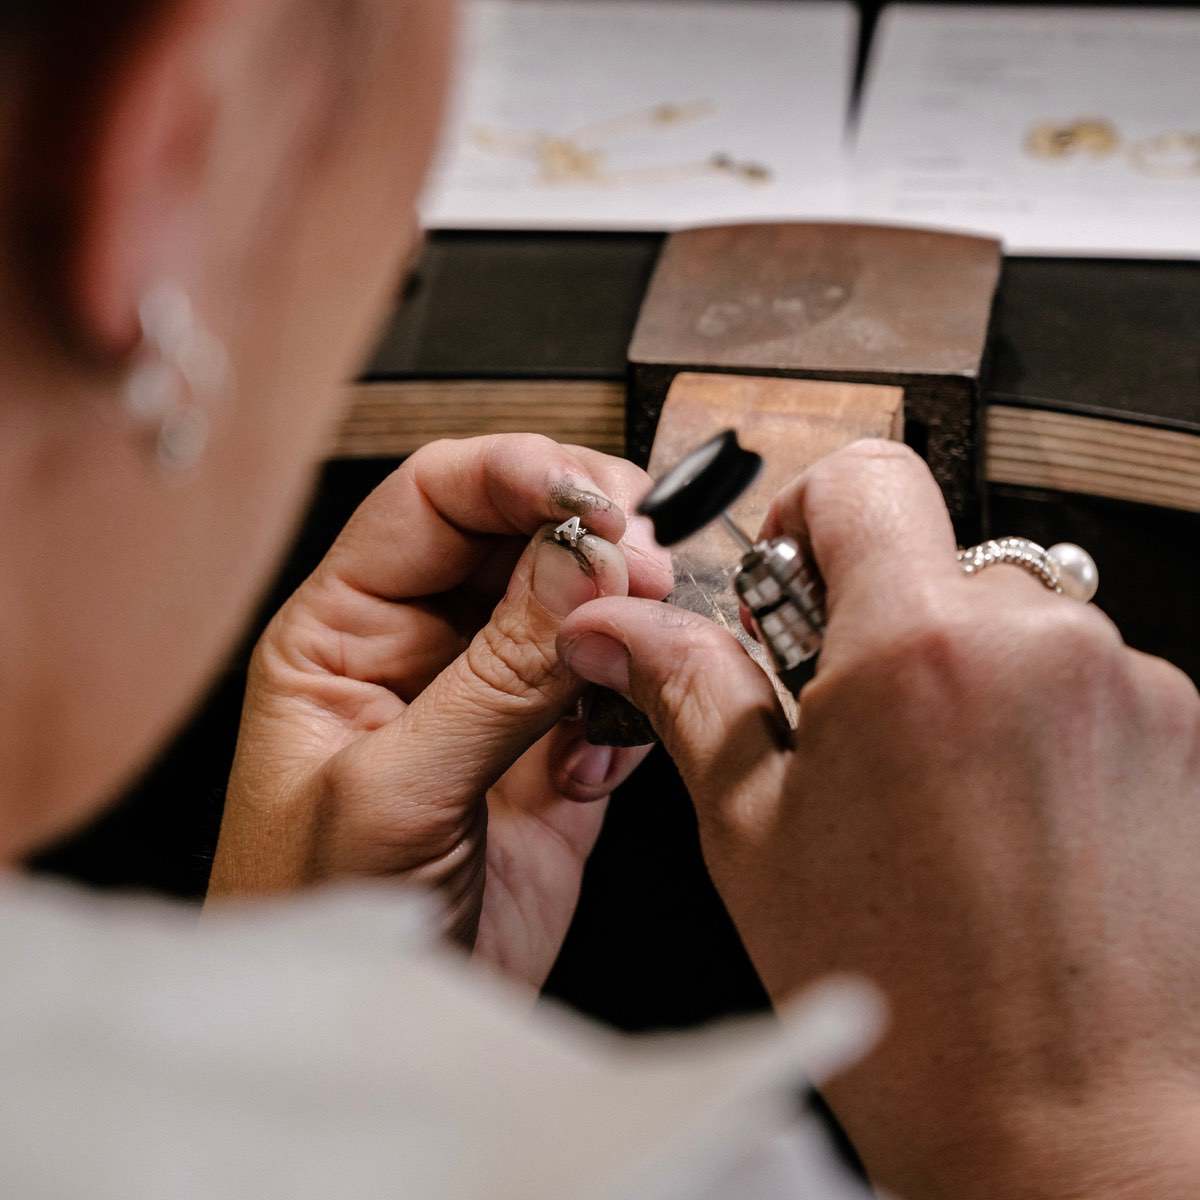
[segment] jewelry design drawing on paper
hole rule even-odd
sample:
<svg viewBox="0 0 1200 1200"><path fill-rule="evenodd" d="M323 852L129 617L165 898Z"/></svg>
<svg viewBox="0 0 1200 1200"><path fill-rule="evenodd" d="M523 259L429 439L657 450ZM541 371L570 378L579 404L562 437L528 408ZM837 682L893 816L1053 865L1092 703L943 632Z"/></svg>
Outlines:
<svg viewBox="0 0 1200 1200"><path fill-rule="evenodd" d="M704 160L678 163L665 162L660 166L620 167L614 160L620 153L622 140L650 133L669 132L672 128L712 116L717 108L711 101L701 100L682 103L665 102L648 108L603 119L565 133L507 131L485 126L474 126L469 133L473 146L486 153L524 159L533 169L533 183L547 187L578 185L609 186L659 184L706 175L724 176L751 185L768 183L775 177L772 169L763 163L741 159L725 151L716 151Z"/></svg>
<svg viewBox="0 0 1200 1200"><path fill-rule="evenodd" d="M1086 157L1096 160L1109 158L1120 152L1129 166L1138 173L1162 179L1200 177L1200 132L1172 131L1126 142L1113 122L1103 118L1087 117L1068 122L1045 121L1034 124L1026 135L1024 149L1030 157L1043 161L1063 160L1074 157Z"/></svg>

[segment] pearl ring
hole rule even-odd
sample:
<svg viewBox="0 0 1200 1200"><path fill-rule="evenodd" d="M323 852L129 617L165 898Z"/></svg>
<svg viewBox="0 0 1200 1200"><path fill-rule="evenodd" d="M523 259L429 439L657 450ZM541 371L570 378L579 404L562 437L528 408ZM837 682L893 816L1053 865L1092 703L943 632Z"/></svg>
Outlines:
<svg viewBox="0 0 1200 1200"><path fill-rule="evenodd" d="M1002 564L1019 566L1040 580L1050 590L1086 604L1097 592L1099 584L1098 568L1091 555L1080 546L1070 543L1059 543L1047 549L1024 537L1005 537L988 541L958 552L958 561L965 575L973 575L991 566Z"/></svg>

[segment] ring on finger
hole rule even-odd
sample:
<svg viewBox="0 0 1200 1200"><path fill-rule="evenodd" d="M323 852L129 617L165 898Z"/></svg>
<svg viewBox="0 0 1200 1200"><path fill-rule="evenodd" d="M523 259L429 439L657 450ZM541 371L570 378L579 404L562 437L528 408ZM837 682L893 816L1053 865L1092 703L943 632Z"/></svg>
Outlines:
<svg viewBox="0 0 1200 1200"><path fill-rule="evenodd" d="M958 552L958 561L965 575L974 575L992 566L1006 564L1020 567L1038 579L1051 591L1087 603L1094 597L1099 585L1098 569L1091 555L1084 549L1072 543L1059 543L1047 549L1029 539L1021 537L1005 537L988 541Z"/></svg>

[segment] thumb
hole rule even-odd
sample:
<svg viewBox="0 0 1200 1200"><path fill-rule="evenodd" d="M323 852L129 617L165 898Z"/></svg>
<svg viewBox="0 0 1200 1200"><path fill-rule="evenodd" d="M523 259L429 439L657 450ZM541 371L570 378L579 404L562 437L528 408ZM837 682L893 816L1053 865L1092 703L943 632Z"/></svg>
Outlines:
<svg viewBox="0 0 1200 1200"><path fill-rule="evenodd" d="M704 617L673 606L642 599L606 598L583 606L564 621L559 636L559 654L577 676L622 693L646 714L680 770L697 804L727 796L761 772L779 772L791 736L771 683L732 635Z"/></svg>
<svg viewBox="0 0 1200 1200"><path fill-rule="evenodd" d="M625 595L629 583L622 549L589 533L573 549L554 540L552 524L539 531L515 568L506 595L466 649L419 694L401 716L346 747L328 764L328 789L337 797L339 856L388 858L375 864L379 870L401 870L453 849L477 823L479 801L510 767L574 706L584 685L559 659L555 640L564 617L596 596ZM395 837L380 838L381 809L389 813Z"/></svg>

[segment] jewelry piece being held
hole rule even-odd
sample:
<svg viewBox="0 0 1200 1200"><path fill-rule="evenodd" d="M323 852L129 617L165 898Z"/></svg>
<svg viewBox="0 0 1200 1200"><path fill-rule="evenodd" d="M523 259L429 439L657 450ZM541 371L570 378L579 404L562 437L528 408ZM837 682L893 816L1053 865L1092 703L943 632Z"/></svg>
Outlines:
<svg viewBox="0 0 1200 1200"><path fill-rule="evenodd" d="M578 548L579 542L590 532L583 526L580 517L575 516L558 526L554 531L554 539L573 550Z"/></svg>
<svg viewBox="0 0 1200 1200"><path fill-rule="evenodd" d="M1050 590L1086 604L1094 597L1099 585L1098 569L1092 557L1086 550L1072 543L1059 543L1047 550L1029 539L1021 537L1005 537L991 540L958 552L958 561L965 575L973 575L991 566L1006 564L1020 567L1039 579Z"/></svg>

